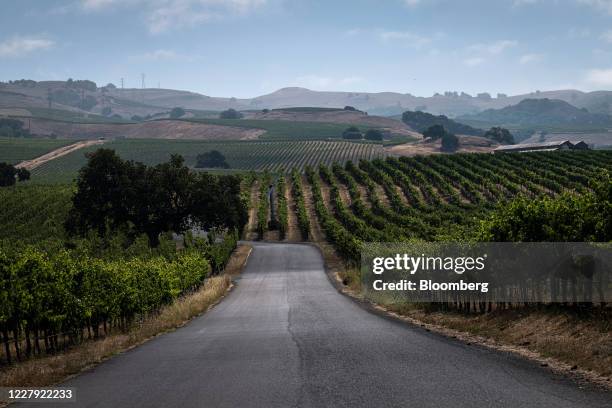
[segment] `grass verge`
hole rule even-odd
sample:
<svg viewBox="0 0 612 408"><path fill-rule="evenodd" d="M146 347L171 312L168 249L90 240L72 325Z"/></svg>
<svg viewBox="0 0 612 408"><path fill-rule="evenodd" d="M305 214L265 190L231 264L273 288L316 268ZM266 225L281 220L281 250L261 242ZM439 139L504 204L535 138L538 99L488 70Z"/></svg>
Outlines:
<svg viewBox="0 0 612 408"><path fill-rule="evenodd" d="M238 275L242 270L251 251L251 247L247 245L239 245L233 253L225 269L223 274L209 278L204 283L199 289L178 299L171 304L165 306L155 315L135 325L127 332L112 334L98 340L86 342L63 353L51 356L46 356L26 361L6 368L0 371L0 386L13 387L41 387L53 385L63 380L105 360L116 354L126 351L143 343L159 335L181 327L193 318L207 311L221 300L232 287L232 276Z"/></svg>

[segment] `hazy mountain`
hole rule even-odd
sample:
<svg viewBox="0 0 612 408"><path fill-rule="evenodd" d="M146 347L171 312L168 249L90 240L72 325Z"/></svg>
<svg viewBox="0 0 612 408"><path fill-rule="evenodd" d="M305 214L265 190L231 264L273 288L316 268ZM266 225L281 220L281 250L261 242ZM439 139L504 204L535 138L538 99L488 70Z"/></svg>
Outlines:
<svg viewBox="0 0 612 408"><path fill-rule="evenodd" d="M471 123L475 121L502 126L553 126L558 127L566 125L574 127L578 126L587 127L603 127L612 126L612 118L609 114L595 113L591 113L585 108L578 108L564 101L556 99L525 99L517 104L499 109L489 109L477 114L461 116L460 120L466 120Z"/></svg>
<svg viewBox="0 0 612 408"><path fill-rule="evenodd" d="M475 114L488 109L498 109L517 104L524 99L555 99L567 102L579 108L586 108L592 113L603 113L612 114L612 91L600 91L587 93L575 90L550 91L511 96L500 95L493 97L485 93L473 96L464 93L448 92L430 97L418 97L407 93L385 92L376 93L315 91L297 87L283 88L269 94L246 99L208 96L193 92L168 89L120 89L113 86L97 87L92 81L35 81L23 80L0 84L0 107L46 107L51 98L53 108L102 114L110 108L112 113L127 117L157 113L179 106L187 109L207 111L218 111L230 108L241 110L254 110L309 106L341 108L348 105L375 115L396 115L408 110L414 111L419 110L438 115L445 115L451 118L463 115Z"/></svg>

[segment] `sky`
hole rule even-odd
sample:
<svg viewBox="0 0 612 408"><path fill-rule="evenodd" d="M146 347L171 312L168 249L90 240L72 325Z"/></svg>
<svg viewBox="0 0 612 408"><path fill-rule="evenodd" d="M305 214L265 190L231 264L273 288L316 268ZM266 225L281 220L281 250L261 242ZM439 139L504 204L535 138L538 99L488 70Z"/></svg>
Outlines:
<svg viewBox="0 0 612 408"><path fill-rule="evenodd" d="M381 92L388 91L424 96L451 91L475 94L481 92L515 94L555 89L612 90L612 0L213 0L0 0L0 81L25 78L39 80L91 79L101 86L110 82L119 86L123 77L125 87L141 87L141 74L145 73L145 86L188 90L214 96L247 98L269 93L283 87L296 86L325 91Z"/></svg>

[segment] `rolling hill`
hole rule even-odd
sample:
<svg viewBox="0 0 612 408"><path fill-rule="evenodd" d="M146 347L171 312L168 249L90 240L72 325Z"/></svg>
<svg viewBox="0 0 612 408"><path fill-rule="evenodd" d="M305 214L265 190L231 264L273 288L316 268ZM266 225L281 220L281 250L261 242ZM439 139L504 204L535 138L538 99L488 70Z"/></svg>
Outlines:
<svg viewBox="0 0 612 408"><path fill-rule="evenodd" d="M487 125L491 125L514 127L559 127L568 126L574 128L603 128L612 126L612 118L609 114L591 113L585 108L578 108L562 100L544 98L546 99L525 99L517 104L499 109L491 109L472 115L464 115L458 119L472 123L481 123Z"/></svg>
<svg viewBox="0 0 612 408"><path fill-rule="evenodd" d="M196 111L219 111L230 108L243 111L248 110L276 109L309 106L313 107L342 108L348 105L371 114L388 116L400 114L407 110L419 110L438 115L442 114L452 118L457 116L476 114L488 109L498 109L517 104L525 99L554 99L563 101L579 108L585 108L592 113L612 114L612 91L583 92L576 90L537 91L532 93L512 96L500 95L493 97L485 92L474 97L465 93L447 92L429 97L415 96L409 93L387 92L370 93L366 92L346 92L316 91L298 87L283 88L271 93L250 98L215 97L189 91L153 88L143 89L120 89L111 84L99 88L91 81L42 81L20 80L0 84L0 108L39 107L48 107L50 95L53 108L76 112L101 114L110 110L110 115L118 115L128 119L135 115L143 116L164 113L177 106Z"/></svg>

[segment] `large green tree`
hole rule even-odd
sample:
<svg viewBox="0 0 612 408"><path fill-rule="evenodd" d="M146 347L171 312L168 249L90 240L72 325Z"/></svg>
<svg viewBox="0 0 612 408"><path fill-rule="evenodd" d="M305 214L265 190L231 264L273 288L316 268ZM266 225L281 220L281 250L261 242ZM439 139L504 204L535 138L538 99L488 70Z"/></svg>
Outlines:
<svg viewBox="0 0 612 408"><path fill-rule="evenodd" d="M123 230L133 235L146 234L152 247L158 246L160 233L171 231L181 234L193 226L200 226L204 228L235 228L241 231L247 220L247 209L240 192L240 178L235 176L215 176L205 173L191 172L181 156L175 155L167 162L150 167L141 163L123 160L112 150L100 149L88 155L88 164L80 170L72 207L65 225L69 232L83 234L92 229L102 236L112 231Z"/></svg>

